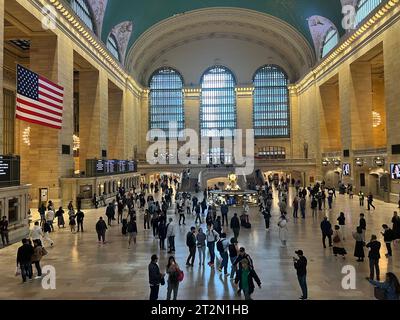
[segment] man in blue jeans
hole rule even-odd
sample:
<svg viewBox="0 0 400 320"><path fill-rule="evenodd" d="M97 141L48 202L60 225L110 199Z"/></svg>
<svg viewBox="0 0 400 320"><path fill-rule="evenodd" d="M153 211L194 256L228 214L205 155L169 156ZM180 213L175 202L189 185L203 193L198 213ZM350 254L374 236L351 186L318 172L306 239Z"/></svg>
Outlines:
<svg viewBox="0 0 400 320"><path fill-rule="evenodd" d="M215 256L215 244L220 238L218 233L214 230L213 231L213 226L212 224L208 224L207 228L206 237L207 242L207 246L209 250L210 258L210 260L208 264L211 268L212 267L214 266Z"/></svg>
<svg viewBox="0 0 400 320"><path fill-rule="evenodd" d="M22 242L22 246L18 248L17 255L17 267L20 267L22 279L23 279L23 282L26 282L28 276L29 280L32 280L32 262L31 262L34 251L32 245L30 244L28 239L23 239Z"/></svg>
<svg viewBox="0 0 400 320"><path fill-rule="evenodd" d="M302 291L302 295L299 300L307 300L308 298L308 292L306 278L307 272L306 267L307 269L307 260L304 256L303 250L299 250L294 252L297 254L298 258L293 257L294 265L295 268L297 272L298 281Z"/></svg>

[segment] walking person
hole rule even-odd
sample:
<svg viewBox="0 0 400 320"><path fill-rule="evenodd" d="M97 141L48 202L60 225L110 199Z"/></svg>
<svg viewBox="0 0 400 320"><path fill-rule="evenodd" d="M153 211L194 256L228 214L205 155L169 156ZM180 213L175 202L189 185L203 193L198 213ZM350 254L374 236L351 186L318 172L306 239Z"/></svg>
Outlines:
<svg viewBox="0 0 400 320"><path fill-rule="evenodd" d="M228 276L228 261L229 257L228 250L229 242L226 238L226 234L225 233L221 233L220 238L217 243L217 249L219 252L222 260L221 264L218 269L219 273L220 272L224 271L224 276Z"/></svg>
<svg viewBox="0 0 400 320"><path fill-rule="evenodd" d="M51 227L51 232L54 232L53 222L55 217L55 214L53 210L51 209L47 211L46 216L46 221L48 225L49 223L50 229Z"/></svg>
<svg viewBox="0 0 400 320"><path fill-rule="evenodd" d="M326 248L326 238L328 238L329 242L329 247L332 247L332 236L333 232L331 223L328 221L328 217L325 216L320 226L322 233L322 239L323 247Z"/></svg>
<svg viewBox="0 0 400 320"><path fill-rule="evenodd" d="M177 298L179 287L179 282L182 281L181 275L182 271L180 269L173 256L172 256L168 258L168 263L166 267L166 273L168 274L167 289L167 299L165 300L171 300L171 295L173 292L173 300L177 300Z"/></svg>
<svg viewBox="0 0 400 320"><path fill-rule="evenodd" d="M374 201L372 193L369 193L367 200L367 206L368 206L367 210L370 211L370 207L371 207L375 210L376 209L374 205L373 206L373 201Z"/></svg>
<svg viewBox="0 0 400 320"><path fill-rule="evenodd" d="M362 207L364 207L364 201L365 197L363 192L361 190L358 194L359 198L359 205Z"/></svg>
<svg viewBox="0 0 400 320"><path fill-rule="evenodd" d="M8 227L9 223L6 216L3 216L1 221L0 222L0 230L3 247L8 246L9 244L9 232Z"/></svg>
<svg viewBox="0 0 400 320"><path fill-rule="evenodd" d="M98 237L98 243L102 243L101 242L104 244L106 243L105 238L106 230L108 229L106 224L102 217L101 216L96 224L96 230Z"/></svg>
<svg viewBox="0 0 400 320"><path fill-rule="evenodd" d="M266 231L269 232L270 226L270 220L272 216L271 215L270 211L264 208L262 212L264 218ZM296 217L297 219L297 216Z"/></svg>
<svg viewBox="0 0 400 320"><path fill-rule="evenodd" d="M32 264L34 264L36 268L37 272L37 277L36 275L35 279L38 279L42 277L42 270L40 264L40 262L43 256L47 255L47 251L42 247L41 241L37 239L33 241L34 246L33 251L32 260Z"/></svg>
<svg viewBox="0 0 400 320"><path fill-rule="evenodd" d="M195 210L196 217L195 219L195 223L196 225L198 220L200 224L202 224L201 215L201 209L200 204L197 203L194 210Z"/></svg>
<svg viewBox="0 0 400 320"><path fill-rule="evenodd" d="M307 300L308 298L308 291L306 277L307 279L307 260L302 250L297 250L299 251L295 251L298 257L293 257L294 265L295 269L296 269L298 281L302 291L302 296L298 299L303 300Z"/></svg>
<svg viewBox="0 0 400 320"><path fill-rule="evenodd" d="M77 231L75 230L76 224L76 216L73 211L70 211L69 214L69 224L71 232L71 233L75 233Z"/></svg>
<svg viewBox="0 0 400 320"><path fill-rule="evenodd" d="M133 242L136 246L137 229L136 218L133 218L132 220L131 218L127 225L128 241L128 249L130 249L131 243L133 239Z"/></svg>
<svg viewBox="0 0 400 320"><path fill-rule="evenodd" d="M235 264L236 260L238 257L239 250L238 245L236 238L231 238L230 241L229 247L228 247L230 262L231 260L231 267L230 278L231 280L234 279L237 269L237 265Z"/></svg>
<svg viewBox="0 0 400 320"><path fill-rule="evenodd" d="M157 255L152 255L150 264L148 266L149 281L150 289L150 301L154 301L158 300L159 288L160 284L163 285L165 284L164 278L164 274L161 274L159 267L157 263L158 259Z"/></svg>
<svg viewBox="0 0 400 320"><path fill-rule="evenodd" d="M298 217L299 201L299 199L297 195L294 198L292 205L293 205L293 218L297 219ZM268 227L267 229L269 229Z"/></svg>
<svg viewBox="0 0 400 320"><path fill-rule="evenodd" d="M207 227L206 238L207 242L207 246L209 250L210 258L210 262L209 260L208 264L210 267L214 267L215 257L215 244L220 238L219 234L214 230L213 229L213 225L211 224L210 223Z"/></svg>
<svg viewBox="0 0 400 320"><path fill-rule="evenodd" d="M51 227L47 221L43 224L43 241L46 241L51 244L49 245L52 247L54 245L54 241L50 238Z"/></svg>
<svg viewBox="0 0 400 320"><path fill-rule="evenodd" d="M85 216L83 212L79 209L77 212L76 216L77 222L77 232L82 231L80 232L84 232L83 227L84 216Z"/></svg>
<svg viewBox="0 0 400 320"><path fill-rule="evenodd" d="M232 229L235 238L238 239L240 230L240 222L238 216L237 218L237 213L234 213L234 215L231 220L230 224L230 228Z"/></svg>
<svg viewBox="0 0 400 320"><path fill-rule="evenodd" d="M280 217L278 224L279 230L279 238L281 242L281 247L283 247L283 248L287 246L287 243L286 245L288 235L287 222L288 222L286 217L283 213Z"/></svg>
<svg viewBox="0 0 400 320"><path fill-rule="evenodd" d="M199 228L198 232L196 236L197 245L197 249L199 253L199 265L203 265L203 267L205 263L206 243L206 234L204 233L202 228Z"/></svg>
<svg viewBox="0 0 400 320"><path fill-rule="evenodd" d="M375 235L371 235L371 239L369 243L365 246L370 249L369 250L369 254L368 255L369 260L370 276L366 279L373 280L374 280L374 274L376 274L376 278L378 282L380 279L380 271L379 267L380 253L381 243L377 240L377 236Z"/></svg>
<svg viewBox="0 0 400 320"><path fill-rule="evenodd" d="M186 244L189 250L189 255L186 262L186 266L190 266L193 267L196 253L196 229L195 227L191 227L191 229L188 233L186 237ZM190 261L191 259L191 263Z"/></svg>
<svg viewBox="0 0 400 320"><path fill-rule="evenodd" d="M345 240L346 234L345 223L346 225L345 220L346 222L345 214L342 212L340 212L340 214L337 220L340 227L341 232L343 237L343 240Z"/></svg>
<svg viewBox="0 0 400 320"><path fill-rule="evenodd" d="M33 275L32 264L32 257L34 253L34 249L33 248L31 244L30 246L29 240L24 238L23 240L22 238L22 246L18 248L17 255L17 269L19 268L20 270L23 282L25 283L27 279L32 280Z"/></svg>
<svg viewBox="0 0 400 320"><path fill-rule="evenodd" d="M365 257L364 250L365 243L363 237L363 232L361 227L359 226L356 231L357 232L353 232L352 236L356 242L355 247L354 256L357 257L357 262L363 262Z"/></svg>
<svg viewBox="0 0 400 320"><path fill-rule="evenodd" d="M225 224L225 220L226 222L227 227L228 225L228 217L229 207L225 201L221 206L222 223L222 226L226 225Z"/></svg>
<svg viewBox="0 0 400 320"><path fill-rule="evenodd" d="M338 256L336 255L341 255L344 260L347 253L344 247L343 242L343 237L340 231L340 228L337 224L333 233L333 253L336 258Z"/></svg>
<svg viewBox="0 0 400 320"><path fill-rule="evenodd" d="M30 239L31 237L32 241L39 240L41 241L43 237L43 231L41 227L40 226L38 221L36 221L31 231L30 232Z"/></svg>
<svg viewBox="0 0 400 320"><path fill-rule="evenodd" d="M57 224L59 229L60 229L62 225L62 228L65 228L65 223L64 216L63 216L65 212L64 211L62 207L59 207L59 210L57 211L55 216L57 217Z"/></svg>
<svg viewBox="0 0 400 320"><path fill-rule="evenodd" d="M178 208L179 218L179 226L181 225L181 221L183 218L183 225L187 225L185 223L185 218L186 220L185 215L183 205L181 205L177 204Z"/></svg>
<svg viewBox="0 0 400 320"><path fill-rule="evenodd" d="M384 231L380 233L384 236L384 241L386 245L387 250L387 254L384 255L388 258L391 257L392 257L392 253L391 242L393 241L394 235L392 229L389 228L388 225L384 224L383 223L382 227Z"/></svg>
<svg viewBox="0 0 400 320"><path fill-rule="evenodd" d="M386 275L385 282L382 282L370 280L368 281L377 288L383 291L383 300L399 300L400 294L400 284L398 279L394 273L390 272L389 271Z"/></svg>
<svg viewBox="0 0 400 320"><path fill-rule="evenodd" d="M366 240L366 236L365 238L366 233L366 229L367 227L366 221L363 213L360 214L359 226L361 227L362 231L363 241L365 242Z"/></svg>
<svg viewBox="0 0 400 320"><path fill-rule="evenodd" d="M167 228L166 224L165 219L160 219L159 225L158 228L158 233L160 244L160 250L165 250L165 240L167 237Z"/></svg>
<svg viewBox="0 0 400 320"><path fill-rule="evenodd" d="M300 200L300 208L301 214L303 219L305 219L306 215L306 199L304 195Z"/></svg>
<svg viewBox="0 0 400 320"><path fill-rule="evenodd" d="M169 218L169 222L167 226L167 235L169 247L169 249L168 253L172 254L171 253L175 252L175 225L172 218Z"/></svg>
<svg viewBox="0 0 400 320"><path fill-rule="evenodd" d="M112 221L115 214L115 210L114 205L113 203L109 203L109 204L106 209L106 215L108 219L108 226L111 226Z"/></svg>
<svg viewBox="0 0 400 320"><path fill-rule="evenodd" d="M143 216L144 220L143 220L144 222L144 230L150 230L150 214L148 209L145 209L144 214L144 218Z"/></svg>
<svg viewBox="0 0 400 320"><path fill-rule="evenodd" d="M247 259L243 259L240 261L240 265L235 278L235 284L239 286L238 295L242 290L246 300L252 300L251 296L255 289L254 280L257 284L261 290L261 282L258 276L253 267L252 267Z"/></svg>

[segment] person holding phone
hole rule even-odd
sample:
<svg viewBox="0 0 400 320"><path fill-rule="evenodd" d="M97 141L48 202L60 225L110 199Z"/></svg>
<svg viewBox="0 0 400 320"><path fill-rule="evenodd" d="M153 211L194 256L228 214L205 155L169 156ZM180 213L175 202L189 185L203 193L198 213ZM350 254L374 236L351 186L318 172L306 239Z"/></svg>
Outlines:
<svg viewBox="0 0 400 320"><path fill-rule="evenodd" d="M295 251L297 257L293 257L294 266L296 270L299 284L301 288L302 292L302 296L298 299L303 300L307 300L308 298L308 291L306 278L307 274L307 260L302 250Z"/></svg>

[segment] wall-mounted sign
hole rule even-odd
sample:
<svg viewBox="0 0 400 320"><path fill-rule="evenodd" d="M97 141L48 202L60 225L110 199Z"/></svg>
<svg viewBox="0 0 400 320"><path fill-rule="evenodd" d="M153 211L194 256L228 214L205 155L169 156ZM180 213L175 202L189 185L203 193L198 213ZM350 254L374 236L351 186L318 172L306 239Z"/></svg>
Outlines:
<svg viewBox="0 0 400 320"><path fill-rule="evenodd" d="M0 187L4 187L17 186L20 184L20 157L18 156L0 156Z"/></svg>
<svg viewBox="0 0 400 320"><path fill-rule="evenodd" d="M343 163L342 170L343 176L351 176L351 165L348 163Z"/></svg>
<svg viewBox="0 0 400 320"><path fill-rule="evenodd" d="M133 172L137 172L137 165L136 161L128 160L109 160L88 159L86 162L86 177L102 176L116 174L121 174Z"/></svg>

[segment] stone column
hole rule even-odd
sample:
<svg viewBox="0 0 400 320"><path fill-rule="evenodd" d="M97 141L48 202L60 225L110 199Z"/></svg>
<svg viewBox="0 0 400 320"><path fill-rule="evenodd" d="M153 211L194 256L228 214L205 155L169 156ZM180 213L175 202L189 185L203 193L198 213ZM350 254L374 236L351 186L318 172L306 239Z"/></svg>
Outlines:
<svg viewBox="0 0 400 320"><path fill-rule="evenodd" d="M124 133L125 129L124 122L124 118L123 91L112 85L110 85L108 93L108 158L113 159L124 159L124 147L125 143L124 139L125 137Z"/></svg>
<svg viewBox="0 0 400 320"><path fill-rule="evenodd" d="M139 130L139 142L138 157L143 160L146 159L146 152L148 144L146 140L146 135L149 129L149 94L146 90L142 93L141 100L141 104L140 113L138 113L138 117L140 117Z"/></svg>

